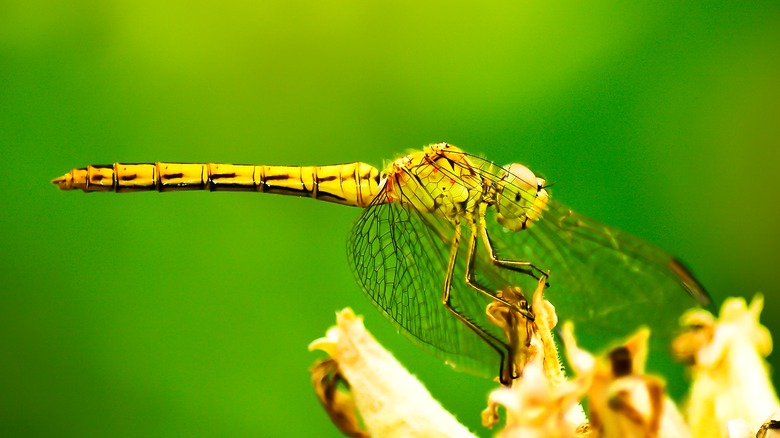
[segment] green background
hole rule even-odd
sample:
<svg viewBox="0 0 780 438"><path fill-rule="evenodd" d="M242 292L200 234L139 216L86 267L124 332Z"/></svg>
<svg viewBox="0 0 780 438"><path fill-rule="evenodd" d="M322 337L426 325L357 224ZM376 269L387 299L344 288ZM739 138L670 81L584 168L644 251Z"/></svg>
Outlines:
<svg viewBox="0 0 780 438"><path fill-rule="evenodd" d="M501 163L520 161L555 182L552 193L581 212L637 234L683 258L716 297L765 293L764 323L780 334L778 170L780 166L780 8L778 2L701 1L551 3L506 1L476 7L469 2L368 2L0 1L0 146L2 153L0 207L0 436L338 436L311 392L307 368L320 355L307 352L306 346L334 322L334 311L348 305L365 315L368 327L411 368L452 411L479 433L479 410L492 383L454 372L398 335L360 293L345 259L346 235L358 209L300 199L239 193L107 194L61 193L47 182L74 167L114 162L205 161L275 164L328 164L361 160L378 166L428 142L446 141Z"/></svg>

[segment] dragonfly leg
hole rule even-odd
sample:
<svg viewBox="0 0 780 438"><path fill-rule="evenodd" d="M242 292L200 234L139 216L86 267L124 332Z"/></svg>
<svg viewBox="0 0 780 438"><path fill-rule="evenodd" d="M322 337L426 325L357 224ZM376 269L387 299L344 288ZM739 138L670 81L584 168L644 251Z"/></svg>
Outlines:
<svg viewBox="0 0 780 438"><path fill-rule="evenodd" d="M461 237L461 228L459 224L456 224L446 273L442 298L442 302L446 309L450 312L499 354L500 358L499 379L502 384L509 385L515 377L513 359L514 355L509 345L482 329L451 306L451 290L452 278L456 263L459 242Z"/></svg>
<svg viewBox="0 0 780 438"><path fill-rule="evenodd" d="M508 260L499 258L489 236L485 222L484 214L480 219L479 230L488 253L493 263L498 266L533 277L534 279L539 280L543 277L548 276L548 273L536 266L531 261L515 260ZM545 285L549 287L549 283Z"/></svg>
<svg viewBox="0 0 780 438"><path fill-rule="evenodd" d="M466 262L466 282L469 286L494 300L499 302L511 308L516 310L528 319L534 321L534 314L522 303L512 303L498 296L497 295L478 283L474 272L477 243L478 236L477 231L477 226L472 224L469 240L467 261Z"/></svg>

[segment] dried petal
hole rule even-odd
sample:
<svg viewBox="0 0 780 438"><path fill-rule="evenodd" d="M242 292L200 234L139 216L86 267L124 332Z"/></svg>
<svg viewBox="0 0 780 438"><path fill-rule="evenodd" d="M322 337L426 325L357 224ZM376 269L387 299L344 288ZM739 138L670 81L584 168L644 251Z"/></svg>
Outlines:
<svg viewBox="0 0 780 438"><path fill-rule="evenodd" d="M647 344L650 332L646 329L640 329L624 344L610 351L606 358L597 360L589 353L579 348L576 343L571 324L564 324L563 335L567 356L578 377L587 385L590 411L589 416L590 420L589 429L590 436L605 437L687 437L689 433L675 405L665 394L665 383L659 378L643 374L648 349Z"/></svg>
<svg viewBox="0 0 780 438"><path fill-rule="evenodd" d="M504 406L507 414L506 428L498 435L504 437L575 437L575 430L585 420L581 408L577 403L587 389L575 381L555 385L545 373L542 355L537 355L526 366L522 377L515 382L511 388L503 387L492 392L489 397L490 402Z"/></svg>
<svg viewBox="0 0 780 438"><path fill-rule="evenodd" d="M474 436L435 400L431 396L422 384L398 363L396 359L377 342L364 327L361 317L357 317L351 309L347 308L337 314L337 326L329 330L326 338L317 340L310 345L310 349L321 349L329 353L338 366L340 374L349 385L354 402L370 435L378 437L396 436L467 437Z"/></svg>
<svg viewBox="0 0 780 438"><path fill-rule="evenodd" d="M681 317L688 330L675 340L674 348L677 355L692 364L693 381L686 410L689 423L694 437L730 436L740 422L747 425L750 431L757 431L769 415L780 410L780 403L770 381L764 357L770 353L772 348L772 339L767 329L758 322L763 305L763 296L756 295L749 307L743 298L730 298L724 302L717 320L705 310L693 310Z"/></svg>
<svg viewBox="0 0 780 438"><path fill-rule="evenodd" d="M358 423L354 401L349 394L338 388L339 383L344 381L338 369L338 364L331 358L317 362L310 370L312 381L316 395L333 422L341 432L350 437L359 438L368 438L368 433L362 429Z"/></svg>
<svg viewBox="0 0 780 438"><path fill-rule="evenodd" d="M551 331L557 321L553 306L542 297L547 278L541 278L533 297L534 321L529 321L517 310L498 302L488 305L488 314L495 323L504 329L506 335L515 351L514 363L520 377L513 382L511 388L500 388L490 394L488 407L483 413L483 424L490 428L498 420L497 405L505 406L507 419L506 426L499 436L548 437L574 437L576 428L586 420L582 409L577 402L586 391L581 382L566 382ZM502 291L503 298L521 296L518 290Z"/></svg>

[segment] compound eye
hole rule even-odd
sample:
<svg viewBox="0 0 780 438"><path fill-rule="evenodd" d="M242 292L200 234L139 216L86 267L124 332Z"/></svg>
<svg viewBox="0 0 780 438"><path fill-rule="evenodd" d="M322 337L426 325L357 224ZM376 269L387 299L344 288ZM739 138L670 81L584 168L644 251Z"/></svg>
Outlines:
<svg viewBox="0 0 780 438"><path fill-rule="evenodd" d="M510 174L508 178L517 187L522 190L531 190L537 181L536 176L526 167L520 164L514 163L506 167Z"/></svg>

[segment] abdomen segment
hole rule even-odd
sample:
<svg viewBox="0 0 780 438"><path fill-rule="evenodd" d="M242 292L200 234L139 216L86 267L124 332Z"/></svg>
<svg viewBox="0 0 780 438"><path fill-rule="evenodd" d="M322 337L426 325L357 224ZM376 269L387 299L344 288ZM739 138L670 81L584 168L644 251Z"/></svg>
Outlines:
<svg viewBox="0 0 780 438"><path fill-rule="evenodd" d="M81 189L85 192L102 191L116 192L201 190L220 191L252 191L309 197L335 203L364 207L368 205L379 192L380 174L376 168L362 162L325 166L294 166L241 165L209 163L178 163L158 162L150 164L115 163L111 165L90 165L85 168L74 169L62 176L51 181L63 190Z"/></svg>

